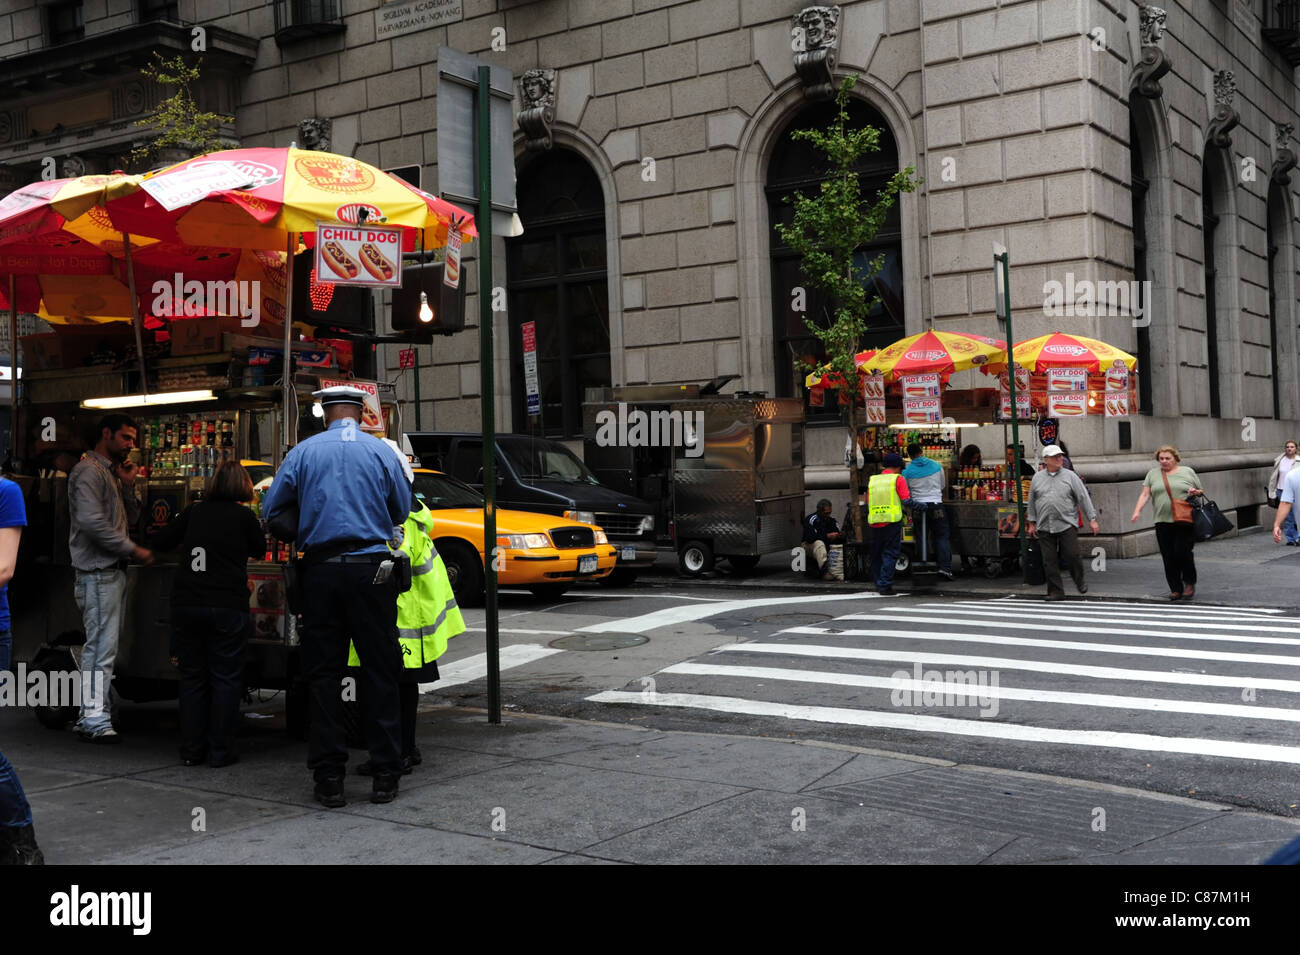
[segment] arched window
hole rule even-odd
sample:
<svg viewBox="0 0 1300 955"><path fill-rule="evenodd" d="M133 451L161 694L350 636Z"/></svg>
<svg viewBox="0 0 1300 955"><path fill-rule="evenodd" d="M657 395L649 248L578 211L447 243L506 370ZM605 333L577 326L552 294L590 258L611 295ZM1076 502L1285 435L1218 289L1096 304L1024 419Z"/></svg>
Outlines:
<svg viewBox="0 0 1300 955"><path fill-rule="evenodd" d="M1216 233L1220 218L1216 212L1216 194L1214 180L1210 167L1212 157L1208 152L1203 164L1202 193L1203 262L1205 294L1205 330L1210 413L1211 417L1220 417L1221 408L1219 370L1218 327L1216 281L1220 269L1216 253Z"/></svg>
<svg viewBox="0 0 1300 955"><path fill-rule="evenodd" d="M1145 291L1153 285L1151 271L1148 264L1147 197L1150 186L1150 173L1146 165L1136 124L1130 114L1131 201L1134 254L1134 276L1138 284L1138 295L1142 313L1149 323L1136 327L1138 370L1138 392L1139 414L1153 415L1152 393L1154 372L1149 321L1152 306Z"/></svg>
<svg viewBox="0 0 1300 955"><path fill-rule="evenodd" d="M792 140L791 133L800 128L828 128L838 111L835 103L823 103L803 109L778 136L769 164L765 188L769 207L772 293L773 297L775 379L778 396L796 395L797 360L819 362L825 359L824 348L804 323L805 313L795 311L795 288L805 289L806 316L827 326L832 305L823 293L810 287L801 271L798 256L782 242L774 226L792 222L793 208L788 200L796 191L812 196L826 176L826 158L805 142ZM863 347L880 347L904 336L903 278L899 205L895 202L871 246L858 252L857 264L864 268L879 255L884 256L882 269L871 281L881 301L869 318ZM855 98L849 105L850 126L857 128L867 125L880 129L879 151L866 154L857 167L865 202L874 202L877 192L899 169L897 142L882 115L868 104ZM838 419L838 408L808 408L809 420Z"/></svg>
<svg viewBox="0 0 1300 955"><path fill-rule="evenodd" d="M1281 322L1281 292L1285 286L1281 276L1282 260L1280 254L1285 237L1284 226L1285 220L1282 190L1277 181L1270 181L1266 213L1267 278L1273 416L1276 420L1282 417L1281 392L1280 388L1281 368L1279 349L1279 326Z"/></svg>
<svg viewBox="0 0 1300 955"><path fill-rule="evenodd" d="M610 387L611 375L604 199L600 183L593 168L574 151L557 147L538 156L519 171L517 181L518 213L525 229L523 236L506 241L513 383L514 428L519 432L530 430L523 364L522 323L535 322L540 404L540 430L550 436L577 437L582 435L582 404L586 388Z"/></svg>

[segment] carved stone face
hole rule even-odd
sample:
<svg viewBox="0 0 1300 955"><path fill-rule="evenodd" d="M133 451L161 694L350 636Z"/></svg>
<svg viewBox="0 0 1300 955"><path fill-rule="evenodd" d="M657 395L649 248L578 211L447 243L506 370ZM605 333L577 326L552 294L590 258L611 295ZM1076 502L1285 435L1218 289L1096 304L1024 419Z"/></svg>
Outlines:
<svg viewBox="0 0 1300 955"><path fill-rule="evenodd" d="M825 44L827 37L827 26L825 18L821 11L814 8L806 12L803 19L807 44L811 48L820 48Z"/></svg>
<svg viewBox="0 0 1300 955"><path fill-rule="evenodd" d="M537 75L529 75L524 78L523 83L525 96L529 102L536 102L543 97L545 89L545 85L541 77Z"/></svg>

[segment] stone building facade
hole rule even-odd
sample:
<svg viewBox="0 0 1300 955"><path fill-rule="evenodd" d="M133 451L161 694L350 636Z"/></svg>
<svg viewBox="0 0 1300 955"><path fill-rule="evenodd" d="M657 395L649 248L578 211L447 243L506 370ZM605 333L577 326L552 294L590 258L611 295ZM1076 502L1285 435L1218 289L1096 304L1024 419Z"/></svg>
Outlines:
<svg viewBox="0 0 1300 955"><path fill-rule="evenodd" d="M1143 408L1123 434L1117 421L1093 417L1067 425L1072 456L1094 489L1106 534L1122 534L1126 553L1154 549L1150 530L1129 534L1128 514L1156 445L1177 443L1223 507L1251 523L1274 455L1300 425L1295 154L1298 3L1257 0L1170 0L1161 9L1123 0L860 0L820 8L794 0L324 0L320 2L88 0L77 4L20 2L0 18L0 84L12 63L51 54L50 10L80 7L86 40L109 43L153 14L209 30L206 96L235 114L231 137L246 146L317 142L385 168L419 165L424 188L437 192L437 50L445 45L508 67L516 78L516 165L523 236L495 243L508 308L496 317L498 429L524 431L520 322L537 320L545 429L573 439L581 425L574 411L585 386L693 382L735 374L737 387L785 394L798 387L792 359L811 347L789 300L798 278L770 228L784 195L817 182L806 155L788 144L791 128L826 121L819 93L855 73L855 116L883 128L882 151L863 172L869 179L910 165L924 184L901 200L881 234L883 308L872 328L879 343L929 327L1002 335L993 313L992 242L1010 249L1016 339L1058 329L1096 336L1140 355ZM36 156L130 138L120 123L137 100L118 94L88 133L67 119L60 138L18 124L54 94L28 82L0 98L0 162L15 179L31 173ZM478 336L468 330L420 349L423 427L470 430L479 424ZM1045 298L1052 283L1138 283L1124 314L1047 314ZM809 426L809 486L840 486L844 435L832 416ZM392 346L385 346L381 370L408 400L414 392ZM1003 441L1000 427L975 435L989 457ZM471 263L469 324L478 320ZM152 28L168 44L183 34Z"/></svg>

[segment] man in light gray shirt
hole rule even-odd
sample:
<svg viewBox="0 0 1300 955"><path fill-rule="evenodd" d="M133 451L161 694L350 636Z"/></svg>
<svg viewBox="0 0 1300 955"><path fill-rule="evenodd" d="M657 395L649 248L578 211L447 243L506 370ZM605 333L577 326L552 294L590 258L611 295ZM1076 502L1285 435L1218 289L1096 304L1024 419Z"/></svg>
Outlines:
<svg viewBox="0 0 1300 955"><path fill-rule="evenodd" d="M132 542L128 531L141 511L133 489L137 467L128 457L137 436L136 423L124 414L109 414L99 421L96 446L73 468L68 481L70 529L69 548L75 575L75 597L83 616L86 638L82 655L82 705L76 731L85 741L100 743L119 741L111 722L109 697L126 593L126 566L129 558L151 563L152 552Z"/></svg>
<svg viewBox="0 0 1300 955"><path fill-rule="evenodd" d="M1045 468L1036 473L1031 483L1026 515L1028 535L1040 541L1048 590L1046 600L1062 600L1065 596L1060 569L1061 560L1066 563L1079 593L1087 593L1083 565L1079 555L1077 521L1080 509L1087 518L1093 535L1099 532L1096 510L1080 478L1071 470L1063 468L1063 450L1055 445L1048 445L1043 452Z"/></svg>

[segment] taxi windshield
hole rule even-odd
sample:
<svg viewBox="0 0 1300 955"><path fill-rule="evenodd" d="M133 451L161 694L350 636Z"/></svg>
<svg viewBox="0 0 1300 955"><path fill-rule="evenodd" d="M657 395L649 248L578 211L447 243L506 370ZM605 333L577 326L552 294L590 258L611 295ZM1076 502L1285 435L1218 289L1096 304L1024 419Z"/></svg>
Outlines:
<svg viewBox="0 0 1300 955"><path fill-rule="evenodd" d="M448 475L441 473L415 472L413 484L413 491L416 497L432 510L454 508L483 508L483 498L481 494L469 486Z"/></svg>

